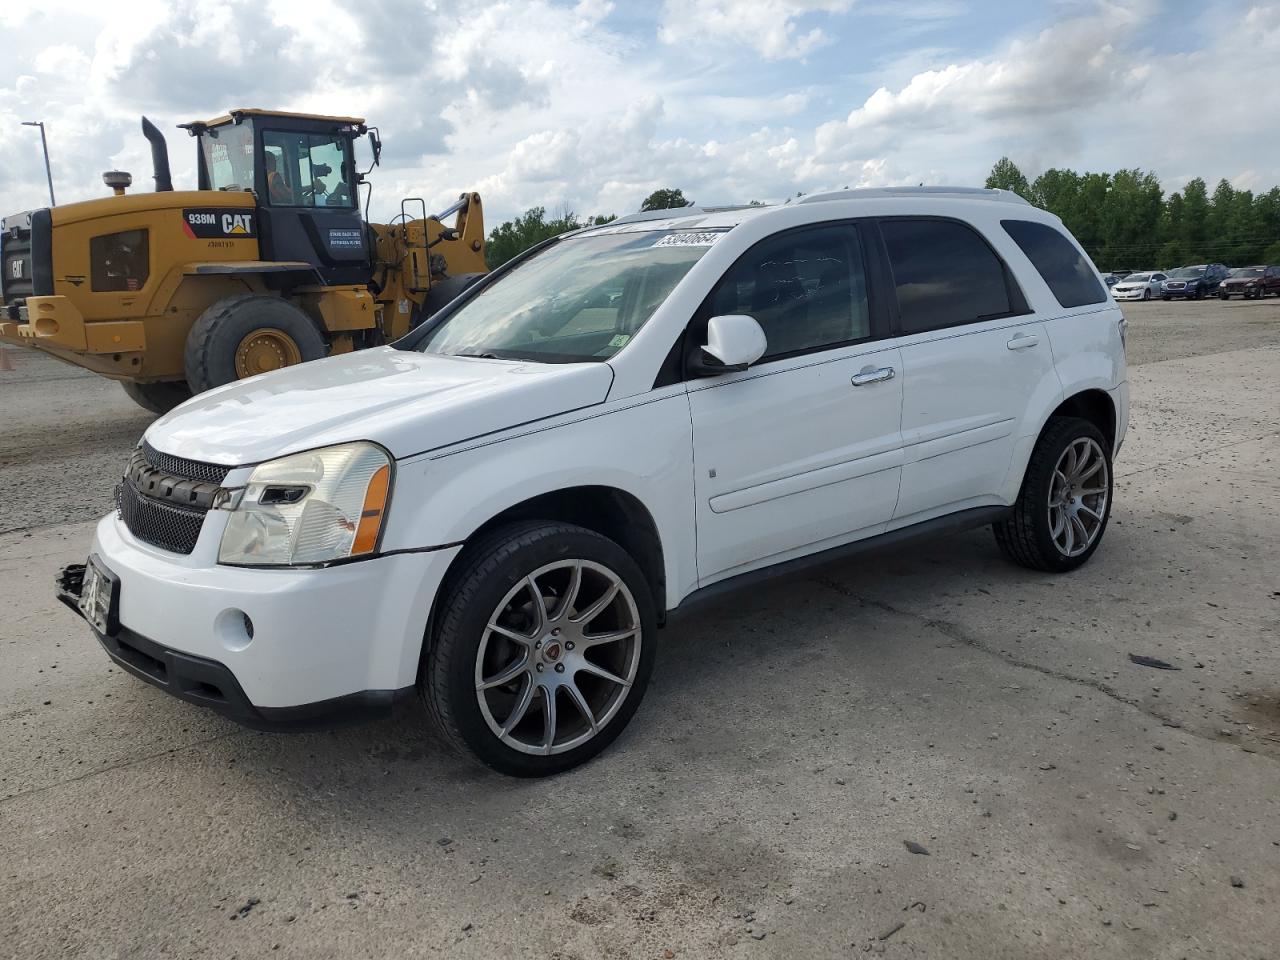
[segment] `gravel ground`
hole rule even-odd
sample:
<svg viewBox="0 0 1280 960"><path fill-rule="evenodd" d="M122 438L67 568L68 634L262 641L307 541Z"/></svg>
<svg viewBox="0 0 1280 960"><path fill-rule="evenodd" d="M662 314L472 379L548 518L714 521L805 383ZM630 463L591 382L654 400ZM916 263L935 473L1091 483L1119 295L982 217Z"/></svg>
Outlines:
<svg viewBox="0 0 1280 960"><path fill-rule="evenodd" d="M148 421L114 385L17 350L0 359L0 478L7 493L0 507L0 903L0 953L17 957L669 957L843 957L864 952L904 957L1273 957L1280 938L1280 582L1280 398L1280 301L1129 304L1133 426L1118 463L1114 522L1095 560L1072 576L1050 579L1006 565L985 530L826 570L705 609L664 632L652 689L631 727L600 760L551 781L519 782L494 776L445 754L417 711L359 729L286 737L247 732L121 674L50 593L54 571L80 558L132 444ZM1170 662L1171 672L1133 665L1131 652Z"/></svg>

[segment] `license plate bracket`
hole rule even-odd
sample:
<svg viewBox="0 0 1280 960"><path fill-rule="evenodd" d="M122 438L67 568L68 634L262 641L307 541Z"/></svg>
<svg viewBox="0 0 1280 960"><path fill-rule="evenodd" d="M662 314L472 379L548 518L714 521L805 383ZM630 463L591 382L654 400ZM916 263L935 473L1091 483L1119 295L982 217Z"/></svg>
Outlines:
<svg viewBox="0 0 1280 960"><path fill-rule="evenodd" d="M119 629L119 578L106 567L97 555L93 554L87 558L78 607L81 614L96 632L109 636L115 635Z"/></svg>

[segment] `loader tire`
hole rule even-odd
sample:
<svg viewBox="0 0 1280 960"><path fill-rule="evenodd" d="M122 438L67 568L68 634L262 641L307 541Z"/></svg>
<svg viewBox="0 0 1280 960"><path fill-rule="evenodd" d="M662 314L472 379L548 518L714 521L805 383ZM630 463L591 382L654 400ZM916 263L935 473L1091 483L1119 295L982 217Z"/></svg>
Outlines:
<svg viewBox="0 0 1280 960"><path fill-rule="evenodd" d="M428 319L463 293L485 276L482 272L456 275L433 281L421 309L415 311L415 315L410 327L415 328L422 322Z"/></svg>
<svg viewBox="0 0 1280 960"><path fill-rule="evenodd" d="M144 383L133 381L121 381L121 385L125 393L138 405L151 412L162 415L168 412L178 405L191 397L192 393L185 381L171 381Z"/></svg>
<svg viewBox="0 0 1280 960"><path fill-rule="evenodd" d="M279 297L259 294L245 294L218 301L205 310L192 326L185 343L184 362L187 381L195 394L247 377L325 356L328 351L326 340L310 317L295 305Z"/></svg>

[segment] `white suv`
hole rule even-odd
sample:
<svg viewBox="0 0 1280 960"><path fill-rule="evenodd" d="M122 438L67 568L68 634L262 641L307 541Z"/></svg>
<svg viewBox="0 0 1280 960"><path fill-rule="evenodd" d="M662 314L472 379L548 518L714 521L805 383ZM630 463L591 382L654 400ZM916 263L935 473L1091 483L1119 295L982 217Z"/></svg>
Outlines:
<svg viewBox="0 0 1280 960"><path fill-rule="evenodd" d="M250 378L196 397L152 424L128 465L116 512L99 522L87 565L64 570L59 595L86 617L113 660L144 680L252 726L275 728L331 722L336 715L380 712L417 691L450 741L504 773L539 776L575 766L607 746L635 713L654 663L657 628L680 606L760 576L917 536L989 524L1007 556L1038 571L1070 571L1097 549L1111 510L1112 462L1128 421L1123 319L1085 255L1056 218L998 190L926 189L840 191L778 206L640 214L554 239L495 272L398 343Z"/></svg>

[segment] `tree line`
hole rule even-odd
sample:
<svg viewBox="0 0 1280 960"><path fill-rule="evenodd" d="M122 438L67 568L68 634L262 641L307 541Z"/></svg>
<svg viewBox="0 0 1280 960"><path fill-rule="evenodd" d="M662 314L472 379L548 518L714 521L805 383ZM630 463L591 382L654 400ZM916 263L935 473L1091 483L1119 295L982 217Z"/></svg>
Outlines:
<svg viewBox="0 0 1280 960"><path fill-rule="evenodd" d="M571 210L563 209L549 217L545 207L534 207L510 221L506 221L491 231L487 240L485 255L487 267L492 270L529 248L559 234L589 226L602 225L617 218L614 214L589 216L581 218ZM680 189L666 188L654 191L641 204L641 211L676 208L690 205Z"/></svg>
<svg viewBox="0 0 1280 960"><path fill-rule="evenodd" d="M1008 189L1060 217L1100 269L1167 269L1190 263L1224 263L1228 265L1280 264L1280 186L1256 195L1248 190L1237 190L1223 178L1210 195L1204 179L1194 178L1181 190L1166 195L1155 173L1126 168L1112 173L1081 173L1068 169L1051 168L1030 181L1007 156L996 162L985 182L985 187ZM613 221L615 214L580 217L566 209L549 216L545 207L536 207L490 231L485 258L491 270L534 245L562 232ZM642 211L682 207L689 204L680 189L666 188L654 191L641 204Z"/></svg>
<svg viewBox="0 0 1280 960"><path fill-rule="evenodd" d="M1165 195L1156 174L1128 168L1111 173L1080 173L1067 169L1048 169L1031 182L1007 156L995 163L984 186L1011 190L1037 206L1056 214L1082 245L1100 269L1166 269L1193 263L1224 263L1228 265L1280 264L1280 186L1254 196L1252 191L1235 189L1226 179L1220 180L1211 195L1203 178L1191 179L1182 190Z"/></svg>

